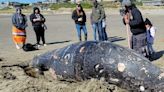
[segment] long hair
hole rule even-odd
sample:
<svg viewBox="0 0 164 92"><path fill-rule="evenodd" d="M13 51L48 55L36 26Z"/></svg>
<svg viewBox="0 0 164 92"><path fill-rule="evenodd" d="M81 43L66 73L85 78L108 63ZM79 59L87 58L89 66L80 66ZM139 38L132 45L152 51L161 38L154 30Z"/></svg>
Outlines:
<svg viewBox="0 0 164 92"><path fill-rule="evenodd" d="M80 10L81 11L77 10L76 9L78 16L81 15L81 12L83 16L84 12L82 5L81 7L81 4L77 4L78 6L79 8L80 6Z"/></svg>
<svg viewBox="0 0 164 92"><path fill-rule="evenodd" d="M38 10L39 15L40 13L40 9L38 7L34 7L33 10L34 15L35 14L35 10Z"/></svg>
<svg viewBox="0 0 164 92"><path fill-rule="evenodd" d="M150 25L152 27L153 26L151 22L147 17L145 20L145 25Z"/></svg>

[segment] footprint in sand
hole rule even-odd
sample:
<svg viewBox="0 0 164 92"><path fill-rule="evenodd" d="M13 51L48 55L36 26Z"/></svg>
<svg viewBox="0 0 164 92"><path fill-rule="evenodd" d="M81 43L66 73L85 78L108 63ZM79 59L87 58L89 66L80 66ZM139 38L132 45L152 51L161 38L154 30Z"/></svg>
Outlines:
<svg viewBox="0 0 164 92"><path fill-rule="evenodd" d="M0 57L0 62L5 61L3 60L5 59Z"/></svg>

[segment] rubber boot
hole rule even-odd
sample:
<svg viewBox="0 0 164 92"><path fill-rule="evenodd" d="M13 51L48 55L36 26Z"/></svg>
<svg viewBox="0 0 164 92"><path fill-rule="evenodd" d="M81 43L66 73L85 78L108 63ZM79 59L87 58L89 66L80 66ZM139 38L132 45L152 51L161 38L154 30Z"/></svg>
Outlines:
<svg viewBox="0 0 164 92"><path fill-rule="evenodd" d="M83 41L81 39L81 36L79 36L79 41Z"/></svg>

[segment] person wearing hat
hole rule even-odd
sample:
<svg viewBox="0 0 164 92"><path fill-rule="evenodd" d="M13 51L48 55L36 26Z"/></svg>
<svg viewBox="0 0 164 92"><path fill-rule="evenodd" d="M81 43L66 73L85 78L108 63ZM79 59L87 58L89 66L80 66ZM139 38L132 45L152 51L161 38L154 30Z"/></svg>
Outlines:
<svg viewBox="0 0 164 92"><path fill-rule="evenodd" d="M147 38L148 48L150 56L151 59L152 57L152 56L155 52L153 48L154 41L156 29L155 28L151 22L147 17L145 20L145 25L147 32Z"/></svg>
<svg viewBox="0 0 164 92"><path fill-rule="evenodd" d="M44 25L46 24L44 24L46 20L44 16L40 13L40 9L38 7L34 7L33 10L33 12L30 16L30 20L32 24L34 31L35 31L37 43L36 43L39 47L40 45L40 39L42 39L43 45L44 46L46 46L45 39L45 30Z"/></svg>
<svg viewBox="0 0 164 92"><path fill-rule="evenodd" d="M77 3L76 5L76 9L74 10L72 14L72 18L75 22L77 32L79 40L80 41L82 41L81 32L82 29L84 33L85 42L86 40L87 42L87 30L85 22L86 24L86 15L83 9L83 8L80 3Z"/></svg>
<svg viewBox="0 0 164 92"><path fill-rule="evenodd" d="M130 26L130 30L132 34L130 44L131 42L130 46L132 50L133 49L137 52L145 56L146 57L150 56L149 55L148 51L146 37L147 39L146 34L146 30L143 18L141 13L137 7L136 8L135 4L131 4L133 3L129 0L123 0L122 2L122 6L124 6L126 10L126 13L128 13L123 16L123 20L125 24Z"/></svg>
<svg viewBox="0 0 164 92"><path fill-rule="evenodd" d="M13 28L12 29L13 40L15 44L17 49L21 49L20 45L22 45L22 48L25 44L26 40L26 30L25 30L28 25L27 24L27 18L22 12L22 10L19 6L17 9L16 7L16 12L17 13L13 14L12 19Z"/></svg>

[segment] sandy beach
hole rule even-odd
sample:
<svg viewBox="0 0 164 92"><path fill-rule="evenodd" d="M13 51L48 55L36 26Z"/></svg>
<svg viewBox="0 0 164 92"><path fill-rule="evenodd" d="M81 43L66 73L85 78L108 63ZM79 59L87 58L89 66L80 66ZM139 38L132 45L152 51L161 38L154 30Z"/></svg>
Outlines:
<svg viewBox="0 0 164 92"><path fill-rule="evenodd" d="M71 14L67 13L68 14L58 14L52 13L54 14L49 14L45 15L46 19L46 24L48 28L48 30L46 30L46 37L45 35L47 46L45 47L41 46L39 50L35 51L28 52L24 52L22 49L18 50L16 49L14 44L12 40L11 31L12 27L11 20L11 15L0 15L0 92L127 92L124 90L120 90L120 88L116 87L113 85L108 85L107 83L93 79L87 81L81 82L69 82L54 80L53 79L47 71L44 76L40 76L39 78L34 78L30 77L25 74L23 69L17 66L13 66L13 65L18 64L25 62L29 63L32 59L33 57L49 51L69 45L78 41L77 35L74 22L71 18ZM163 19L164 14L160 13L161 11L155 12L157 11L151 11L149 12L142 10L144 19L145 17L149 18L157 29L154 47L159 57L155 60L152 63L157 65L158 67L163 68L164 68L164 30L163 32L164 27L163 22L164 24L164 17ZM122 17L118 14L120 13L110 13L110 11L107 11L107 31L110 42L111 41L116 44L118 44L125 47L128 47L126 34L125 27L122 22ZM33 30L28 15L27 41L27 43L30 43L35 44L36 42L35 34ZM93 40L93 32L91 27L89 17L90 19L90 15L91 14L87 13L87 19L88 17L87 24L88 36L88 40ZM110 90L114 90L115 91L110 91Z"/></svg>

